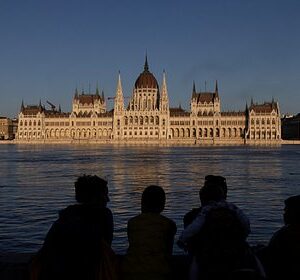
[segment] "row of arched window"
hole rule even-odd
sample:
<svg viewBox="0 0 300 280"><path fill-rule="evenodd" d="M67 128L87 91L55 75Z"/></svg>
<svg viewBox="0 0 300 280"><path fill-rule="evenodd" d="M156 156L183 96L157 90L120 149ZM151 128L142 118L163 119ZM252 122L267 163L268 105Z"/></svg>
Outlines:
<svg viewBox="0 0 300 280"><path fill-rule="evenodd" d="M277 132L275 131L251 131L250 135L250 139L258 140L265 139L276 139L280 137L278 136L277 138Z"/></svg>
<svg viewBox="0 0 300 280"><path fill-rule="evenodd" d="M25 120L24 122L21 120L19 125L22 126L23 126L24 123L24 126L33 126L31 125L36 126L36 125L40 126L41 125L41 121L40 120L36 121L35 119L34 121L28 120L30 121Z"/></svg>
<svg viewBox="0 0 300 280"><path fill-rule="evenodd" d="M252 118L251 121L251 125L255 125L254 124L258 125L262 124L260 125L266 125L264 124L270 125L272 121L272 125L275 125L276 122L274 117L271 122L270 118L265 118L267 119L262 118L262 119L257 118L256 120Z"/></svg>
<svg viewBox="0 0 300 280"><path fill-rule="evenodd" d="M195 128L190 129L188 128L172 128L170 129L172 138L211 138L215 137L228 138L243 138L244 136L244 130L241 126L237 128L220 128L222 129L217 128L213 129L214 128L199 128L198 130Z"/></svg>
<svg viewBox="0 0 300 280"><path fill-rule="evenodd" d="M125 116L124 119L124 124L127 125L159 125L160 121L158 116L149 116L151 117L145 116L146 117L140 116L128 116L130 117ZM162 120L162 125L165 125L165 119ZM118 120L118 125L120 125L120 120Z"/></svg>
<svg viewBox="0 0 300 280"><path fill-rule="evenodd" d="M81 139L85 139L106 138L111 138L112 133L112 129L51 129L45 131L45 136L47 139L50 138L66 138Z"/></svg>

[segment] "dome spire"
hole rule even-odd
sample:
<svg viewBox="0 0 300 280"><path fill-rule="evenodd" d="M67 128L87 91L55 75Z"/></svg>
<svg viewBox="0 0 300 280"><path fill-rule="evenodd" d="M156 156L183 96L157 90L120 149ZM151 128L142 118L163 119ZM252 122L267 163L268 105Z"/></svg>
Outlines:
<svg viewBox="0 0 300 280"><path fill-rule="evenodd" d="M146 51L145 62L144 67L144 71L147 72L149 71L148 61L147 57L147 53Z"/></svg>

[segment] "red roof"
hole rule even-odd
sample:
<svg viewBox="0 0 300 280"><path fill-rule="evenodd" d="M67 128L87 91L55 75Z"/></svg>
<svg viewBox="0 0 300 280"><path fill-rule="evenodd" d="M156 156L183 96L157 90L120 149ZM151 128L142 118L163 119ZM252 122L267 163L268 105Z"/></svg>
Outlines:
<svg viewBox="0 0 300 280"><path fill-rule="evenodd" d="M249 109L250 111L252 110L257 113L271 113L273 110L277 110L277 104L273 102L266 103L266 102L262 104L252 104Z"/></svg>
<svg viewBox="0 0 300 280"><path fill-rule="evenodd" d="M78 101L82 104L94 104L94 102L100 100L102 101L101 97L99 95L95 94L96 95L90 94L82 94L77 97L75 97L76 100L80 100Z"/></svg>
<svg viewBox="0 0 300 280"><path fill-rule="evenodd" d="M215 95L214 93L208 92L202 92L200 93L196 93L197 104L198 103L204 103L204 102L208 103L213 102Z"/></svg>

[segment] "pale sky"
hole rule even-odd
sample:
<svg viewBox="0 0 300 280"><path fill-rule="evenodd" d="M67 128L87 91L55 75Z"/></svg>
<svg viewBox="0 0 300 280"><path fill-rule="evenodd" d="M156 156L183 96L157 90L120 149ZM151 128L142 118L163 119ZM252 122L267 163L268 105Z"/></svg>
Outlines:
<svg viewBox="0 0 300 280"><path fill-rule="evenodd" d="M188 1L154 0L150 1L138 0L97 0L0 0L0 115L12 117L17 116L22 100L27 104L38 104L40 99L45 106L47 100L57 105L61 105L63 111L70 111L75 88L94 91L97 84L104 92L106 97L115 95L118 71L121 72L124 96L131 96L135 80L143 70L145 55L147 51L150 70L161 85L163 69L166 71L170 105L174 107L180 105L188 110L194 80L198 91L206 89L213 91L215 80L218 80L222 111L235 110L244 110L246 102L250 103L251 97L256 102L272 101L272 97L280 103L281 113L298 113L300 102L299 86L300 82L300 1L294 0L202 0ZM112 107L112 101L107 100L108 107Z"/></svg>

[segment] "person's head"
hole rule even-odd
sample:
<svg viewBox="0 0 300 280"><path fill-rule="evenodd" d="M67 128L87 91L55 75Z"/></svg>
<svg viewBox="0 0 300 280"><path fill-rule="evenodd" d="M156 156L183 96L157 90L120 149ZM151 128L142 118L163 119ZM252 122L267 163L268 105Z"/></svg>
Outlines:
<svg viewBox="0 0 300 280"><path fill-rule="evenodd" d="M97 204L105 207L108 201L109 201L108 192L107 181L95 175L94 176L90 175L84 175L79 177L75 183L75 197L78 203L87 204Z"/></svg>
<svg viewBox="0 0 300 280"><path fill-rule="evenodd" d="M297 196L292 196L290 197L284 201L285 205L284 212L284 220L285 224L300 224L300 195L295 195Z"/></svg>
<svg viewBox="0 0 300 280"><path fill-rule="evenodd" d="M166 199L164 190L160 187L155 185L150 185L143 191L141 203L142 213L161 213L163 210L165 205L165 201Z"/></svg>
<svg viewBox="0 0 300 280"><path fill-rule="evenodd" d="M216 185L220 186L223 190L224 195L227 197L227 187L226 178L222 176L208 175L206 177L205 175L205 180L204 185L208 186L212 185Z"/></svg>
<svg viewBox="0 0 300 280"><path fill-rule="evenodd" d="M199 195L202 207L203 206L207 204L211 201L215 201L218 202L218 201L226 199L227 195L227 187L226 180L224 177L220 176L209 175L205 177L205 181L204 186L200 189L199 194Z"/></svg>

